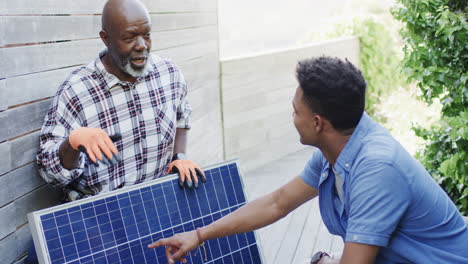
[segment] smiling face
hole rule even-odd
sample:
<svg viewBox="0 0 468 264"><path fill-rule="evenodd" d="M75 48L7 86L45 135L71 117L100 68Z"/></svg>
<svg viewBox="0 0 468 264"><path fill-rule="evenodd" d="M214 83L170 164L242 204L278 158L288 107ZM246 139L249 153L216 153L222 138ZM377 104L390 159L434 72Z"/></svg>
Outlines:
<svg viewBox="0 0 468 264"><path fill-rule="evenodd" d="M109 8L108 13L103 14L103 29L100 34L108 49L108 53L109 57L106 61L111 73L122 79L130 76L134 78L144 76L147 72L150 66L148 62L151 49L151 22L146 9L135 1L112 1L115 2L120 2L120 6Z"/></svg>

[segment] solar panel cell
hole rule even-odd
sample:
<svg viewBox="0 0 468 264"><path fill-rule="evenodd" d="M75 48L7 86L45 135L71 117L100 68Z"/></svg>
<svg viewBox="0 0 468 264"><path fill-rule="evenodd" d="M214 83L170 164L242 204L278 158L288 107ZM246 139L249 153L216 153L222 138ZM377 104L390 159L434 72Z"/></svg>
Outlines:
<svg viewBox="0 0 468 264"><path fill-rule="evenodd" d="M164 248L148 249L147 245L155 241L181 232L190 231L213 222L242 206L246 201L241 179L236 163L230 163L205 171L209 180L197 190L180 189L175 176L146 183L103 195L32 213L29 217L38 251L42 263L77 263L81 264L114 263L166 263ZM199 248L194 251L198 253L187 256L190 263L262 263L260 253L254 232L206 241L206 253Z"/></svg>

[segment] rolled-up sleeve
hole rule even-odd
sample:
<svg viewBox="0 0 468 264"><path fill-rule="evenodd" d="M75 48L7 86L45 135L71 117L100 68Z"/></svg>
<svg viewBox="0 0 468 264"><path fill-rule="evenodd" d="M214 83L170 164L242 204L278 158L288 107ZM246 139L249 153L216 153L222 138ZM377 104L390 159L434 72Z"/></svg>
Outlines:
<svg viewBox="0 0 468 264"><path fill-rule="evenodd" d="M69 170L63 167L60 161L59 153L59 149L61 145L67 138L71 130L78 127L77 114L74 110L73 104L68 100L66 95L63 93L63 89L59 89L45 118L40 137L40 148L38 153L36 159L41 177L48 183L59 186L65 186L81 175L83 171L85 163L85 159L82 153L80 157L77 169Z"/></svg>
<svg viewBox="0 0 468 264"><path fill-rule="evenodd" d="M302 172L301 173L301 178L310 186L318 190L321 173L321 172L323 165L323 156L320 150L315 150L311 158L306 164Z"/></svg>

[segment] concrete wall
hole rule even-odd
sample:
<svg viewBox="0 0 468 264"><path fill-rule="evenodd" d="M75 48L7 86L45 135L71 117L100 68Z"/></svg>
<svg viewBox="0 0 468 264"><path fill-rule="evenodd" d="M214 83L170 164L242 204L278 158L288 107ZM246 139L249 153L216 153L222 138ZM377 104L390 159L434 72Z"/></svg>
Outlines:
<svg viewBox="0 0 468 264"><path fill-rule="evenodd" d="M38 135L46 112L59 85L72 70L94 59L104 46L98 36L100 29L100 13L106 0L1 0L0 5L0 201L0 263L21 262L26 253L28 244L31 237L26 217L28 212L56 204L60 198L61 192L46 185L37 172L34 160L38 147ZM193 109L192 124L189 141L189 155L202 165L206 165L223 160L221 113L219 90L219 68L218 47L217 0L185 0L181 1L161 0L144 0L151 14L153 25L153 52L172 59L181 67L189 85L189 94Z"/></svg>
<svg viewBox="0 0 468 264"><path fill-rule="evenodd" d="M224 126L225 155L226 159L240 158L242 169L247 170L252 169L291 153L303 148L299 141L299 137L292 122L292 100L297 84L295 77L295 67L299 60L315 56L328 55L346 58L357 65L359 56L359 42L357 38L353 37L319 43L309 46L254 55L248 57L230 58L221 60L222 83L223 122Z"/></svg>

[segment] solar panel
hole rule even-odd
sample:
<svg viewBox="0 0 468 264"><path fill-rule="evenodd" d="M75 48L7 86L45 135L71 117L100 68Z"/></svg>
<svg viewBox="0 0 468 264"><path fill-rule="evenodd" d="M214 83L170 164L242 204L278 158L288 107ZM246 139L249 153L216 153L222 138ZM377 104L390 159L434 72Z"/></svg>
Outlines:
<svg viewBox="0 0 468 264"><path fill-rule="evenodd" d="M35 246L40 263L71 263L75 264L118 263L166 263L165 248L148 249L147 245L161 238L169 237L176 233L192 230L210 223L235 210L247 202L237 162L228 162L205 169L208 181L196 190L179 189L177 175L173 175L93 197L33 212L28 215ZM199 248L196 254L189 254L188 259L189 263L262 263L263 258L254 231L213 240L205 241L206 254Z"/></svg>

